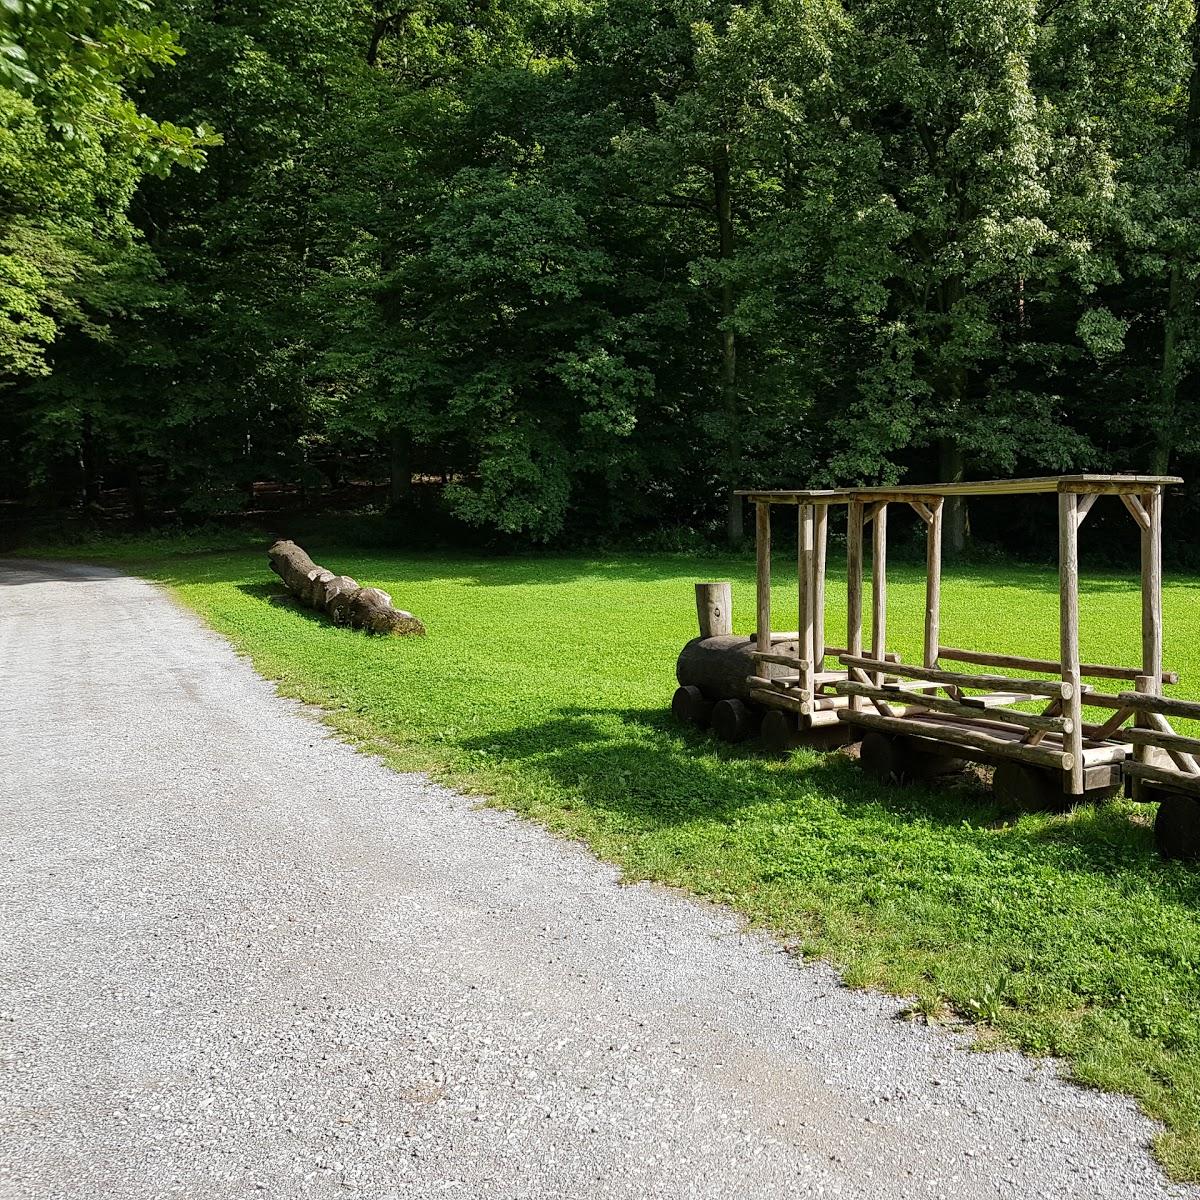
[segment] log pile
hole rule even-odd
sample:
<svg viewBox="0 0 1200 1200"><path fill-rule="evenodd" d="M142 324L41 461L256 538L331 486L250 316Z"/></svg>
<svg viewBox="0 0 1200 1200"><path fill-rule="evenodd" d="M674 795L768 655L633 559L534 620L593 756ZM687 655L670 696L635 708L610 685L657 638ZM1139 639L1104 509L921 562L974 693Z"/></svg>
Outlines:
<svg viewBox="0 0 1200 1200"><path fill-rule="evenodd" d="M268 549L269 565L293 595L304 605L329 615L335 623L384 635L423 635L426 631L422 622L410 612L395 609L390 595L378 588L361 586L352 578L334 573L315 563L301 547L289 540L279 540Z"/></svg>

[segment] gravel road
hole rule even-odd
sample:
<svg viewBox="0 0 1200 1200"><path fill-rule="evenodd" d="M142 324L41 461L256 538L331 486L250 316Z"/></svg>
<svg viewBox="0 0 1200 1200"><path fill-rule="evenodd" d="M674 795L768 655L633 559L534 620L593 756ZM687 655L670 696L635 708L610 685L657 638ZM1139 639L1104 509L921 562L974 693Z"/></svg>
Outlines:
<svg viewBox="0 0 1200 1200"><path fill-rule="evenodd" d="M1067 1086L1052 1069L1010 1054L972 1055L961 1038L896 1019L898 1001L842 990L829 968L800 966L724 912L648 885L627 886L579 847L353 751L264 681L220 639L153 586L96 568L0 560L0 1196L110 1200L348 1197L602 1198L951 1197L1155 1198L1198 1194L1166 1184L1146 1149L1155 1129L1129 1101Z"/></svg>

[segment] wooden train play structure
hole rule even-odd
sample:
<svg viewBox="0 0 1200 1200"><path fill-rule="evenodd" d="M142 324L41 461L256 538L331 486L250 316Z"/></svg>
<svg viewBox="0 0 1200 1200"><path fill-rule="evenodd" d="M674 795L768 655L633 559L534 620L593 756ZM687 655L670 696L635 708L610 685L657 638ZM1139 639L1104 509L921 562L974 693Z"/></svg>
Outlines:
<svg viewBox="0 0 1200 1200"><path fill-rule="evenodd" d="M675 715L733 742L758 735L767 749L778 752L803 744L828 747L859 741L861 766L884 783L951 773L971 761L993 767L992 786L1001 800L1024 811L1054 809L1111 795L1122 786L1136 800L1159 802L1155 839L1166 857L1200 858L1200 738L1175 731L1171 718L1200 720L1200 702L1165 697L1163 687L1179 678L1163 667L1162 514L1165 488L1183 481L1175 477L1091 474L1009 480L845 489L741 492L756 508L756 631L745 638L732 634L730 583L700 583L696 588L700 634L679 653ZM942 643L941 614L943 508L948 497L1043 496L1048 515L1057 508L1059 555L1059 656L1057 661ZM1080 662L1078 538L1094 503L1108 497L1123 505L1139 528L1141 565L1141 638L1139 666ZM926 595L922 660L909 664L887 650L887 515L891 504L915 510L926 530ZM772 509L795 511L798 602L795 631L772 632ZM830 508L846 508L847 616L845 647L825 645L826 558ZM864 645L865 541L870 530L871 611L868 647Z"/></svg>

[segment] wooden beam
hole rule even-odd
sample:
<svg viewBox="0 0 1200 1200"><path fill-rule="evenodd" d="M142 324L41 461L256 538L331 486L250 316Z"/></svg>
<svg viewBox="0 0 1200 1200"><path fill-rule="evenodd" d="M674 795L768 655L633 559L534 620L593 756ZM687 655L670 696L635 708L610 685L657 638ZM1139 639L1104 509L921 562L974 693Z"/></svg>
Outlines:
<svg viewBox="0 0 1200 1200"><path fill-rule="evenodd" d="M1077 528L1082 525L1088 513L1098 497L1098 493L1093 492L1081 496L1077 505L1076 518Z"/></svg>
<svg viewBox="0 0 1200 1200"><path fill-rule="evenodd" d="M926 593L923 660L925 667L936 667L938 663L940 631L940 598L942 561L943 513L944 499L938 498L929 507L930 519L927 527L926 564Z"/></svg>
<svg viewBox="0 0 1200 1200"><path fill-rule="evenodd" d="M1056 697L1046 706L1041 715L1045 718L1061 716L1063 705L1062 697ZM1036 745L1045 737L1045 730L1034 730L1023 739L1026 745Z"/></svg>
<svg viewBox="0 0 1200 1200"><path fill-rule="evenodd" d="M990 709L986 713L986 719L997 720L1030 730L1069 732L1071 718L1027 713L1018 710ZM958 701L941 697L912 694L906 694L905 700L910 712L915 709L929 709L973 720L981 719L985 714ZM845 681L835 684L835 691L840 695L860 695L865 698L882 699L895 698L895 693L855 681Z"/></svg>
<svg viewBox="0 0 1200 1200"><path fill-rule="evenodd" d="M933 521L933 509L920 500L913 500L908 503L923 522L928 525Z"/></svg>
<svg viewBox="0 0 1200 1200"><path fill-rule="evenodd" d="M1165 750L1179 769L1191 774L1200 773L1200 768L1194 756L1200 753L1200 740L1184 736L1174 732L1155 729L1131 728L1121 732L1121 740L1130 742L1138 749L1149 747Z"/></svg>
<svg viewBox="0 0 1200 1200"><path fill-rule="evenodd" d="M1070 753L1053 747L1028 747L1020 742L978 731L933 721L922 721L911 717L893 718L846 709L839 712L839 719L845 722L890 733L923 738L946 745L962 745L985 751L999 758L1007 758L1054 770L1070 770L1073 764Z"/></svg>
<svg viewBox="0 0 1200 1200"><path fill-rule="evenodd" d="M852 667L849 672L851 679L844 682L852 682L858 686L853 690L842 690L842 683L835 684L835 692L850 697L852 703L860 696L869 699L879 713L888 717L894 717L899 715L905 710L893 708L888 700L895 699L873 683L870 676L860 668Z"/></svg>
<svg viewBox="0 0 1200 1200"><path fill-rule="evenodd" d="M1079 689L1080 685L1079 634L1078 495L1070 491L1060 491L1059 500L1060 659L1062 683L1071 687L1071 695L1065 698L1064 713L1073 721L1073 732L1065 736L1064 744L1072 757L1065 789L1069 794L1078 795L1083 793L1082 715Z"/></svg>
<svg viewBox="0 0 1200 1200"><path fill-rule="evenodd" d="M771 611L771 520L770 503L758 502L756 508L756 634L757 651L765 653L770 651Z"/></svg>
<svg viewBox="0 0 1200 1200"><path fill-rule="evenodd" d="M1155 712L1168 716L1173 716L1188 719L1200 720L1200 702L1182 700L1151 694L1122 692L1116 698L1117 704L1142 712ZM1086 702L1091 703L1091 695Z"/></svg>
<svg viewBox="0 0 1200 1200"><path fill-rule="evenodd" d="M788 655L767 651L760 651L756 650L751 652L751 656L755 662L762 662L793 667L798 673L802 673L806 668L811 669L811 662L795 655Z"/></svg>
<svg viewBox="0 0 1200 1200"><path fill-rule="evenodd" d="M970 674L926 667L890 660L878 660L858 655L846 654L839 657L846 666L858 666L870 672L888 672L917 679L928 680L945 685L986 690L1011 689L1042 696L1069 699L1074 694L1072 686L1058 680L1022 679L990 674Z"/></svg>
<svg viewBox="0 0 1200 1200"><path fill-rule="evenodd" d="M938 657L960 662L1029 670L1057 674L1061 673L1061 663L1055 660L1041 659L1020 655L994 653L939 645L937 651ZM1082 677L1125 679L1132 681L1143 671L1137 667L1126 667L1108 664L1082 663L1079 669ZM1177 683L1178 673L1163 671L1164 682Z"/></svg>
<svg viewBox="0 0 1200 1200"><path fill-rule="evenodd" d="M1136 778L1173 787L1188 794L1200 796L1200 776L1193 776L1165 767L1154 766L1138 762L1127 762L1124 766L1125 773Z"/></svg>
<svg viewBox="0 0 1200 1200"><path fill-rule="evenodd" d="M1121 494L1121 500L1136 522L1141 530L1147 531L1152 527L1149 515L1138 497L1132 494Z"/></svg>

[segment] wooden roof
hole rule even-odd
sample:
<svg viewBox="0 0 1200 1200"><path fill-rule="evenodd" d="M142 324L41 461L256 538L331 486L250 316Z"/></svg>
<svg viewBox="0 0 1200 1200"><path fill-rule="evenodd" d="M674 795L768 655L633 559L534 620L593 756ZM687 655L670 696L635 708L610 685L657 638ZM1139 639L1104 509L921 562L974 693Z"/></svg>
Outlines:
<svg viewBox="0 0 1200 1200"><path fill-rule="evenodd" d="M1109 494L1137 494L1184 482L1181 477L1122 474L1078 474L1015 479L968 481L952 483L903 484L841 489L744 489L734 493L756 502L779 504L799 504L804 503L845 504L854 499L873 500L955 496L1018 495L1063 492Z"/></svg>
<svg viewBox="0 0 1200 1200"><path fill-rule="evenodd" d="M951 483L901 484L849 489L850 498L874 499L918 497L1013 495L1057 493L1137 494L1184 482L1181 477L1123 474L1078 474L1017 479L968 481Z"/></svg>

